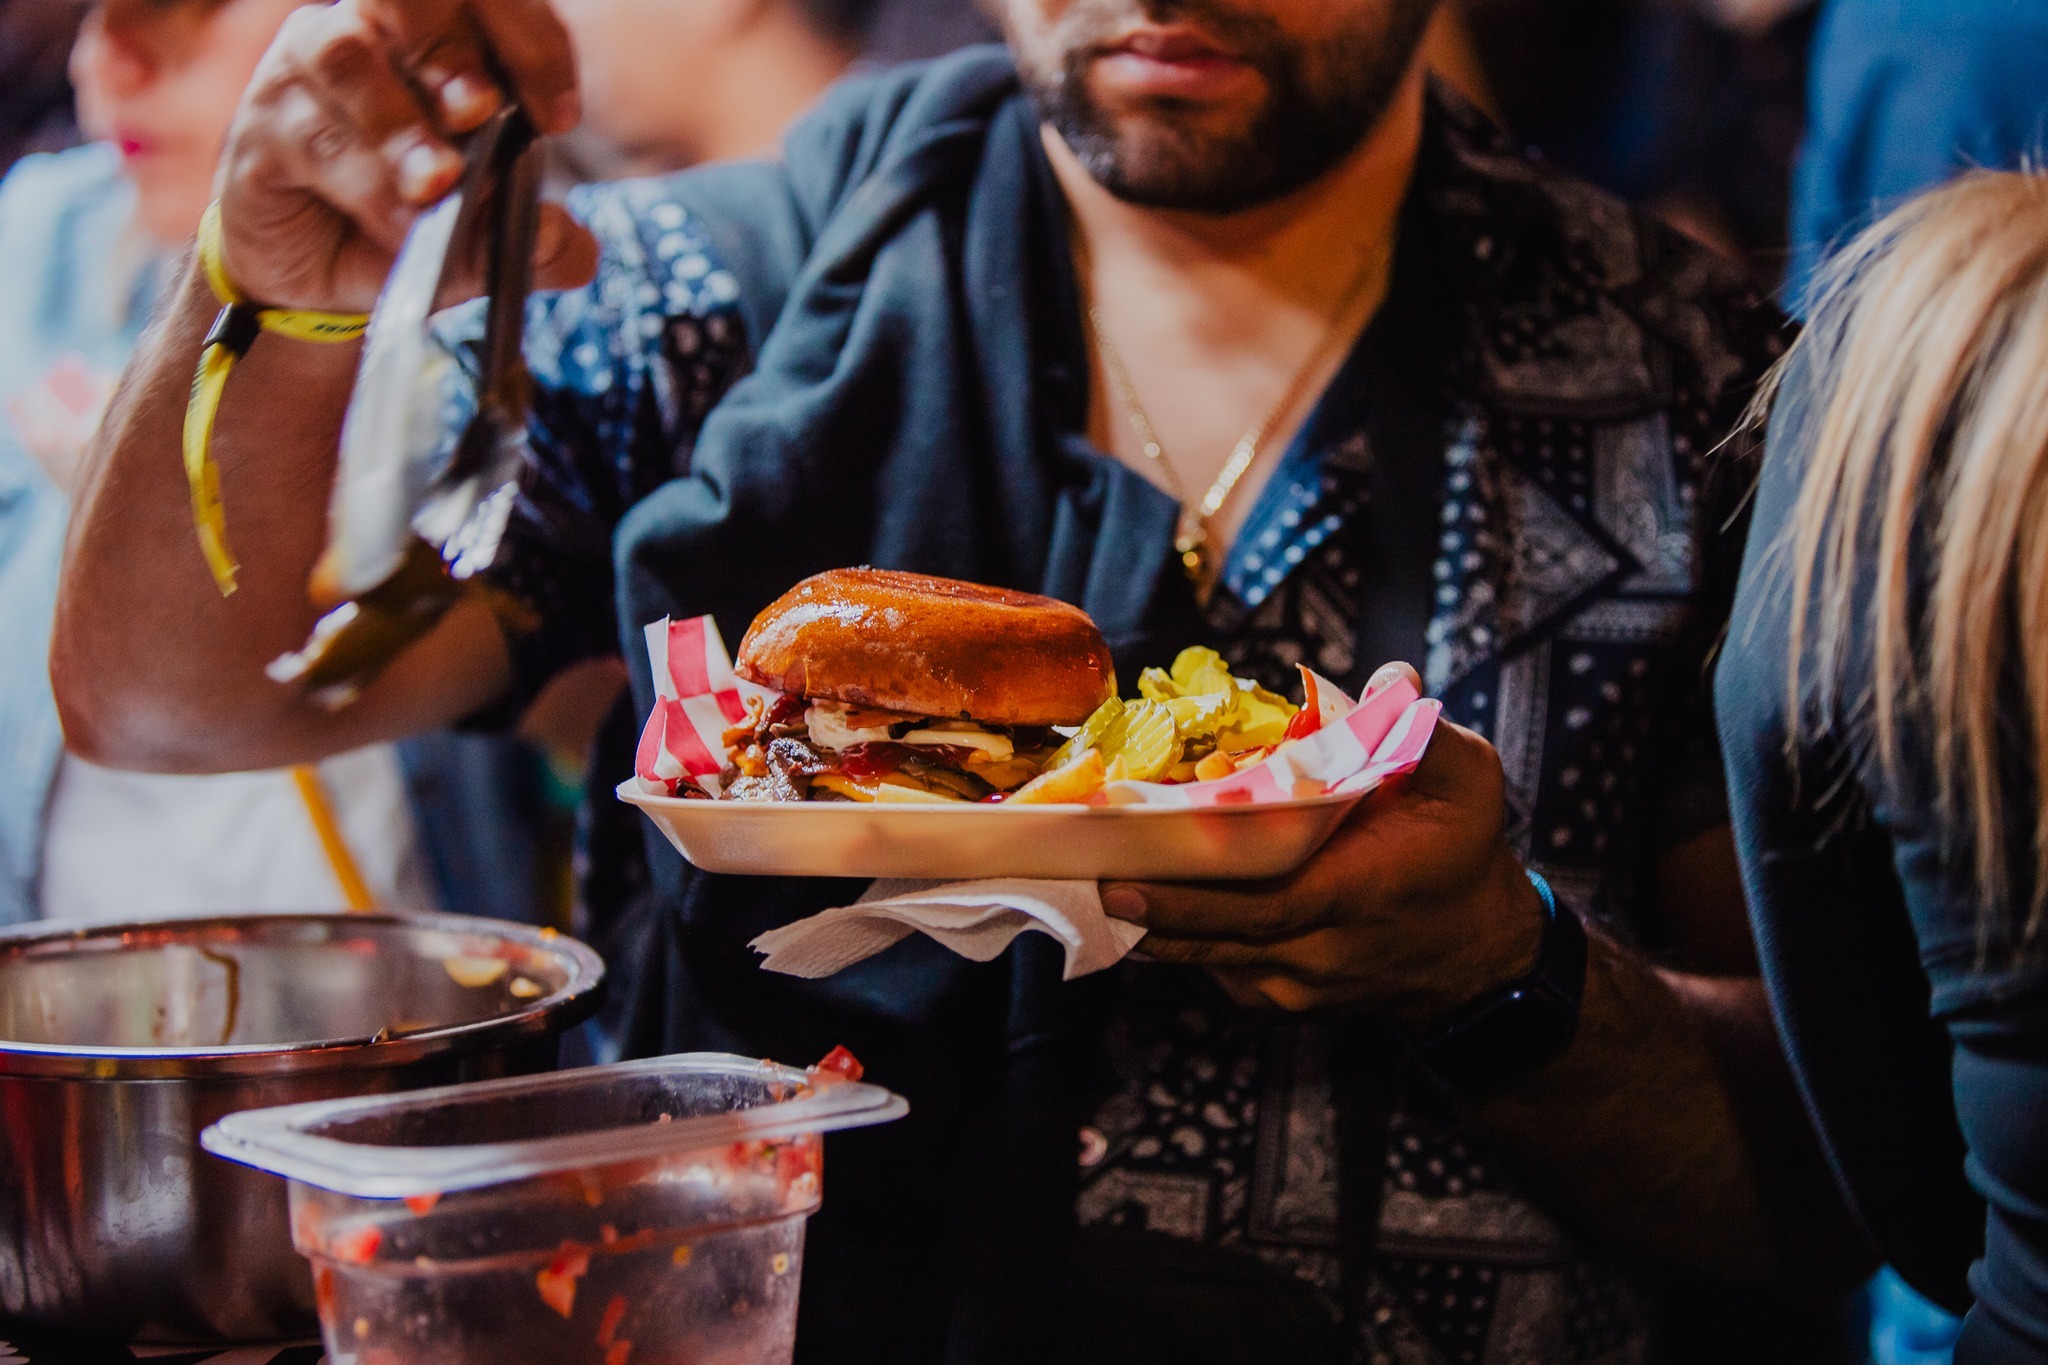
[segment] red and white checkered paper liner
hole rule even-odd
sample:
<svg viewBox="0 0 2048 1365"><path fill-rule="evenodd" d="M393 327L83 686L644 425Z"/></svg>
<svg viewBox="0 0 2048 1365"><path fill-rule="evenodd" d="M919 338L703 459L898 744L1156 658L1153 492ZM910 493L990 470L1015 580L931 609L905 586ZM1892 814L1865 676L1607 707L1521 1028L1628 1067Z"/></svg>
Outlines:
<svg viewBox="0 0 2048 1365"><path fill-rule="evenodd" d="M1423 698L1406 679L1367 693L1358 703L1350 703L1334 685L1318 678L1326 722L1316 733L1284 745L1265 761L1225 779L1177 785L1135 782L1112 782L1094 804L1188 807L1268 803L1371 790L1388 778L1413 771L1424 754L1441 710L1437 702ZM657 700L640 740L635 771L650 794L674 796L685 777L718 796L726 760L723 732L746 721L749 695L772 701L778 694L738 679L716 623L709 616L677 621L666 618L645 628Z"/></svg>

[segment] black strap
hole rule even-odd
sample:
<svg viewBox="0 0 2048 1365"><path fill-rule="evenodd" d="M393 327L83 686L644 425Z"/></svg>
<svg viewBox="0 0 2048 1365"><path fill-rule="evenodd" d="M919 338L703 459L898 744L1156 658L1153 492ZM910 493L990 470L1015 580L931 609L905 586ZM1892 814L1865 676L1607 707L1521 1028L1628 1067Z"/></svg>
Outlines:
<svg viewBox="0 0 2048 1365"><path fill-rule="evenodd" d="M1386 1175L1385 1160L1398 1101L1399 1079L1406 1057L1405 1042L1395 1025L1376 1021L1356 1021L1339 1026L1332 1039L1330 1060L1338 1152L1338 1247L1347 1303L1357 1308L1372 1280L1378 1245Z"/></svg>

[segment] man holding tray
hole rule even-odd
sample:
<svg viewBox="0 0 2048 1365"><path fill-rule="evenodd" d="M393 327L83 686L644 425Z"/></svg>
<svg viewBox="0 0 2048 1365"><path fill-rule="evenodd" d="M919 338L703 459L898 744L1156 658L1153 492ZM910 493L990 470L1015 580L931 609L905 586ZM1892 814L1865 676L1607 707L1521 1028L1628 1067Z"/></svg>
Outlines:
<svg viewBox="0 0 2048 1365"><path fill-rule="evenodd" d="M916 1107L909 1122L837 1147L833 1197L812 1231L802 1351L809 1360L1623 1361L1663 1349L1703 1280L1845 1284L1867 1260L1805 1130L1752 970L1704 682L1737 563L1747 451L1720 447L1777 347L1779 319L1694 248L1516 153L1476 114L1427 84L1414 55L1434 0L1007 0L1008 44L841 88L791 135L782 158L589 191L543 222L531 332L536 470L494 577L531 608L513 629L478 602L461 607L342 711L326 712L265 679L263 664L304 640L334 451L358 348L262 336L237 368L213 435L241 588L223 600L194 546L178 449L187 389L220 300L192 267L115 400L73 537L53 665L71 742L95 761L182 770L275 765L459 719L506 715L577 660L623 651L636 687L596 767L587 904L613 969L612 1038L631 1054L706 1047L801 1060L844 1042ZM1063 985L1056 948L1033 935L984 966L916 940L822 982L760 974L746 945L758 933L858 896L858 882L720 878L690 870L608 797L652 694L638 632L651 619L714 614L728 638L799 577L860 562L1045 592L1090 611L1128 679L1195 642L1290 693L1298 661L1357 691L1385 659L1418 658L1450 721L1414 778L1374 797L1305 868L1280 884L1105 888L1110 912L1147 924L1146 962ZM299 15L268 59L226 153L219 265L241 294L276 307L367 311L409 223L460 171L452 142L495 107L494 70L550 131L577 120L572 58L542 0L350 0Z"/></svg>

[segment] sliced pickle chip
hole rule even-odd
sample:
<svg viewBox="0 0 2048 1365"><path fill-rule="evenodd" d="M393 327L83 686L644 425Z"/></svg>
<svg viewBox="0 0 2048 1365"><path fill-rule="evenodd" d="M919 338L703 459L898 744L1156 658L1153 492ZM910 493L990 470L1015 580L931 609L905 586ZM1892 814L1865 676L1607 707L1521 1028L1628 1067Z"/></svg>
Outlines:
<svg viewBox="0 0 2048 1365"><path fill-rule="evenodd" d="M1175 697L1165 701L1179 729L1184 742L1213 739L1231 717L1235 709L1234 699L1228 695L1215 694L1195 697Z"/></svg>
<svg viewBox="0 0 2048 1365"><path fill-rule="evenodd" d="M1180 760L1182 745L1173 711L1164 702L1138 701L1127 706L1123 720L1122 744L1109 753L1124 762L1126 779L1136 781L1156 781Z"/></svg>
<svg viewBox="0 0 2048 1365"><path fill-rule="evenodd" d="M1167 701L1180 697L1180 691L1168 671L1158 668L1149 668L1144 670L1139 679L1139 690L1142 697L1155 701Z"/></svg>
<svg viewBox="0 0 2048 1365"><path fill-rule="evenodd" d="M1065 767L1087 749L1094 748L1113 753L1111 730L1123 719L1125 705L1120 699L1113 697L1105 701L1082 725L1043 765L1048 772Z"/></svg>
<svg viewBox="0 0 2048 1365"><path fill-rule="evenodd" d="M1171 679L1183 695L1235 694L1237 684L1224 660L1215 650L1198 646L1185 649L1176 657L1170 673Z"/></svg>

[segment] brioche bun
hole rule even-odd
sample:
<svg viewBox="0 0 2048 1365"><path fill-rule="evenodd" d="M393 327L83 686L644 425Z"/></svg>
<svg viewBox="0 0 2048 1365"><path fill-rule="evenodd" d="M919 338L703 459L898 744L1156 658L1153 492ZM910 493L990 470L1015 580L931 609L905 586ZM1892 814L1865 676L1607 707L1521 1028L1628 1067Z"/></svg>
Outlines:
<svg viewBox="0 0 2048 1365"><path fill-rule="evenodd" d="M1108 644L1087 613L1051 598L918 574L862 568L829 571L803 581L757 616L740 645L734 669L743 679L787 693L922 716L970 720L990 725L1039 726L1079 724L1116 691Z"/></svg>

